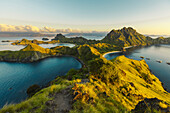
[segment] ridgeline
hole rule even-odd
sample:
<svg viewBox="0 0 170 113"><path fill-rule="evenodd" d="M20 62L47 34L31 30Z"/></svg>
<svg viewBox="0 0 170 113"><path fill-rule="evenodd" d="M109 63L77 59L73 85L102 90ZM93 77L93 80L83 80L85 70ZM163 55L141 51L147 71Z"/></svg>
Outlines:
<svg viewBox="0 0 170 113"><path fill-rule="evenodd" d="M142 112L169 112L170 102L170 94L163 87L161 82L156 76L152 74L148 66L144 60L139 61L130 59L123 56L119 56L112 60L108 60L101 55L104 53L110 51L117 50L121 50L123 46L143 45L147 45L165 43L169 43L168 39L161 38L160 40L156 39L152 39L144 36L138 33L132 28L124 28L120 30L112 30L104 39L100 41L90 40L85 39L81 37L73 38L67 38L59 33L53 40L58 40L61 42L78 44L72 48L63 46L59 46L48 49L43 48L35 44L29 44L23 49L19 51L11 52L13 51L6 51L0 52L0 61L7 61L3 59L8 57L7 60L16 58L17 59L31 58L27 61L37 61L35 60L30 60L34 56L38 55L27 54L37 52L46 57L62 55L70 55L75 57L84 62L84 66L80 70L76 70L72 69L65 75L58 77L52 81L50 83L47 87L42 89L26 100L18 104L7 105L2 108L0 112L5 113L21 112L58 113L68 112L73 113L112 113L139 112L142 108ZM40 59L43 57L41 55Z"/></svg>

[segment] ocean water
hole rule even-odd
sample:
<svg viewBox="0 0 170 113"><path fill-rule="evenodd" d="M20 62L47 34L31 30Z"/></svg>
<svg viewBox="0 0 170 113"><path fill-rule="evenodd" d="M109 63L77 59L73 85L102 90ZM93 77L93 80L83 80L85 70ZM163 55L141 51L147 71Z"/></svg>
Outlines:
<svg viewBox="0 0 170 113"><path fill-rule="evenodd" d="M0 62L0 108L4 106L2 105L13 103L17 103L27 98L27 96L26 91L28 87L34 84L43 85L47 84L49 81L53 80L56 76L65 75L69 70L73 68L75 69L79 69L82 67L81 63L74 58L72 57L56 57L54 58L48 58L37 62L31 63L16 63L4 62Z"/></svg>
<svg viewBox="0 0 170 113"><path fill-rule="evenodd" d="M11 45L12 42L1 42L4 40L13 40L11 41L16 40L22 40L24 38L30 40L36 39L40 41L42 41L42 38L44 37L0 37L0 51L8 50L15 51L19 50L24 48L26 46L20 45ZM45 48L49 48L57 46L63 46L74 47L75 45L74 44L64 43L57 43L55 44L40 44L40 46ZM52 38L55 38L53 37L48 37L50 41Z"/></svg>
<svg viewBox="0 0 170 113"><path fill-rule="evenodd" d="M153 46L139 48L129 49L125 54L121 53L116 54L111 53L106 55L105 58L108 58L106 59L110 60L116 57L121 55L125 55L126 57L131 58L137 60L141 60L140 56L143 56L146 62L149 66L149 67L154 75L155 75L159 78L161 82L163 82L165 88L170 92L170 65L169 65L165 62L170 62L170 45L161 45L157 46L153 45ZM155 61L162 61L162 63L159 63ZM150 60L145 59L147 58L150 58Z"/></svg>

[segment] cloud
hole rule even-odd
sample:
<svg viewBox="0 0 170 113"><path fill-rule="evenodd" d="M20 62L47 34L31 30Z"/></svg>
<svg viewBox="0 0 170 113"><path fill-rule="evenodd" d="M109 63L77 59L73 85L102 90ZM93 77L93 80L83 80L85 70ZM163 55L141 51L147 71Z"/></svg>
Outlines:
<svg viewBox="0 0 170 113"><path fill-rule="evenodd" d="M23 26L7 25L5 24L0 24L0 32L40 32L41 31L38 27L29 25Z"/></svg>
<svg viewBox="0 0 170 113"><path fill-rule="evenodd" d="M71 28L65 29L57 29L45 26L46 27L41 28L35 27L37 26L27 25L24 26L20 25L22 26L10 25L4 24L0 24L0 32L32 32L47 33L92 33L96 32L95 33L99 31L85 31L77 29L69 29Z"/></svg>

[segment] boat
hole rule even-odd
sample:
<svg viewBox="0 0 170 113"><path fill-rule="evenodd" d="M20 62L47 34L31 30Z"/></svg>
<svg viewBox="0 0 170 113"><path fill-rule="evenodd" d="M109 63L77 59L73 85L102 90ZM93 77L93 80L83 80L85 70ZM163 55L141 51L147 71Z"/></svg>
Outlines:
<svg viewBox="0 0 170 113"><path fill-rule="evenodd" d="M142 57L141 55L140 58L144 59L143 55Z"/></svg>
<svg viewBox="0 0 170 113"><path fill-rule="evenodd" d="M150 60L150 58L145 58L148 60Z"/></svg>
<svg viewBox="0 0 170 113"><path fill-rule="evenodd" d="M162 63L162 61L158 60L155 62Z"/></svg>
<svg viewBox="0 0 170 113"><path fill-rule="evenodd" d="M170 62L165 62L169 65L170 65Z"/></svg>

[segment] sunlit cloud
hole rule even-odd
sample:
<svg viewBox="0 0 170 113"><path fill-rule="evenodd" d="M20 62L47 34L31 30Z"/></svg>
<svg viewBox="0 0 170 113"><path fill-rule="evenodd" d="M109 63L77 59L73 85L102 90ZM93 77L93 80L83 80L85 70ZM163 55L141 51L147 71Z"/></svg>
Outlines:
<svg viewBox="0 0 170 113"><path fill-rule="evenodd" d="M100 31L85 31L77 29L70 29L72 28L64 29L57 29L45 26L46 27L39 28L35 26L29 25L22 26L22 25L20 26L14 25L0 24L0 32L31 32L46 33L96 33Z"/></svg>

